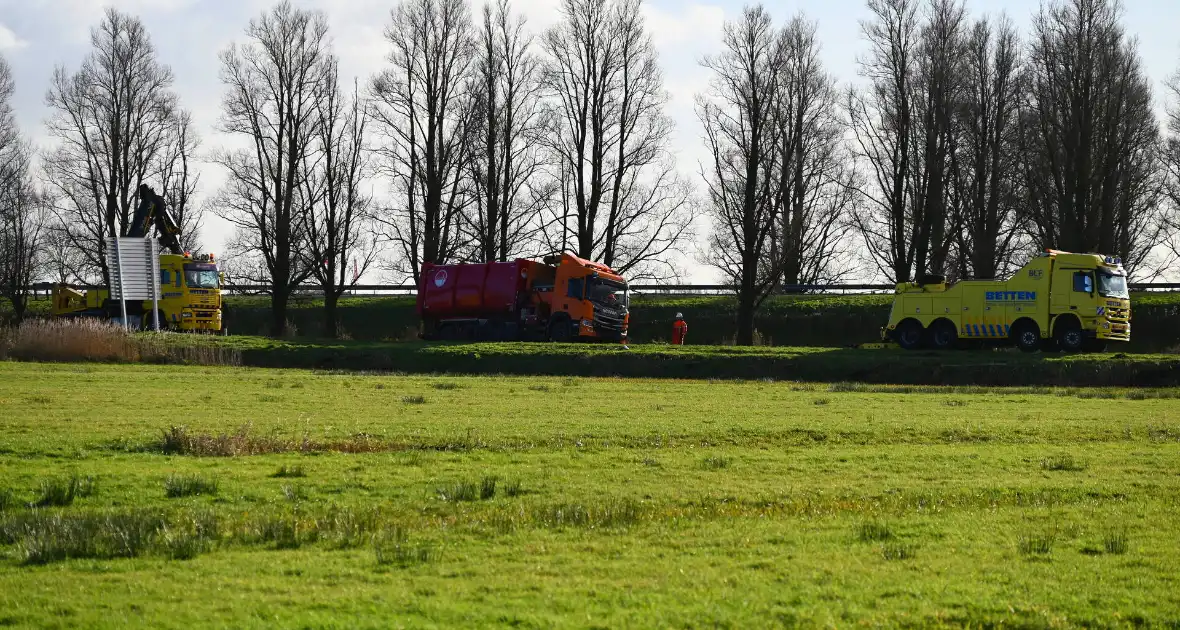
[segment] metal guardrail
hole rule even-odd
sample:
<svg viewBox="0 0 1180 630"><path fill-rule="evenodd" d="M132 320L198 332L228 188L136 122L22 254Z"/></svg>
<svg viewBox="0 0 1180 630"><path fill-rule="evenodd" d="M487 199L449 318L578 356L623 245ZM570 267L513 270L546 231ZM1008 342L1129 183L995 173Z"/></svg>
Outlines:
<svg viewBox="0 0 1180 630"><path fill-rule="evenodd" d="M731 285L677 284L664 285L657 284L639 284L630 286L631 291L641 293L694 294L730 292L734 289ZM895 284L818 284L816 285L792 285L781 287L779 291L785 293L842 292L851 291L893 291ZM354 293L391 293L416 294L417 289L416 285L354 285L347 290ZM259 294L269 292L269 285L227 285L226 289L232 293ZM319 287L313 286L297 287L296 292L320 293Z"/></svg>
<svg viewBox="0 0 1180 630"><path fill-rule="evenodd" d="M637 284L630 287L633 292L675 295L701 295L727 293L734 291L732 285L714 284ZM805 293L892 292L895 284L865 284L843 283L837 284L789 285L778 288L777 293ZM351 296L378 295L414 295L417 291L416 285L396 284L359 284L347 288L345 294ZM224 286L225 292L235 295L264 295L269 293L269 285L252 284L234 285ZM1180 291L1180 283L1131 283L1128 288L1136 292L1163 291ZM54 285L50 283L38 283L28 287L35 298L42 294L48 296ZM320 294L320 287L313 285L294 287L293 292L299 294ZM77 290L99 289L104 287L91 285L66 285Z"/></svg>

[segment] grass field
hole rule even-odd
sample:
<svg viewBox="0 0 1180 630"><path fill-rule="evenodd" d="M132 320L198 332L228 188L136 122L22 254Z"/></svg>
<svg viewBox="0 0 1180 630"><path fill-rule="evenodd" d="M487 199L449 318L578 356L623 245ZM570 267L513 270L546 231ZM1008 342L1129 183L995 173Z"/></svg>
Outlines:
<svg viewBox="0 0 1180 630"><path fill-rule="evenodd" d="M1180 626L1180 431L1176 390L924 388L810 383L543 377L372 376L313 371L173 366L3 363L0 376L0 624L23 626L128 627L725 627L891 625Z"/></svg>

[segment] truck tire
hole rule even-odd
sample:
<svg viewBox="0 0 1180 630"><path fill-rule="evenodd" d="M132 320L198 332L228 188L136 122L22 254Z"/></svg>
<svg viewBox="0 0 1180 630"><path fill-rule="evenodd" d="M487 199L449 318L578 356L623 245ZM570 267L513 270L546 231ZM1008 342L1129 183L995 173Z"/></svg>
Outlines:
<svg viewBox="0 0 1180 630"><path fill-rule="evenodd" d="M899 324L894 333L894 338L898 345L907 350L916 350L921 348L923 344L924 330L921 324L915 320L905 320Z"/></svg>
<svg viewBox="0 0 1180 630"><path fill-rule="evenodd" d="M564 343L569 342L572 336L572 332L569 318L559 316L554 318L549 327L549 339L554 342L559 343Z"/></svg>
<svg viewBox="0 0 1180 630"><path fill-rule="evenodd" d="M1073 317L1067 317L1059 321L1055 329L1055 337L1058 347L1063 351L1069 353L1075 353L1083 351L1085 344L1085 337L1079 324Z"/></svg>
<svg viewBox="0 0 1180 630"><path fill-rule="evenodd" d="M141 322L141 329L146 332L153 331L153 325L152 316L150 312L143 313L143 318ZM160 325L160 331L168 331L168 321L165 317L163 311L157 311Z"/></svg>
<svg viewBox="0 0 1180 630"><path fill-rule="evenodd" d="M953 323L947 320L938 320L931 325L927 330L927 345L931 348L937 350L949 350L953 349L957 346L958 338L958 332Z"/></svg>
<svg viewBox="0 0 1180 630"><path fill-rule="evenodd" d="M1014 344L1022 351L1028 353L1035 352L1039 350L1041 346L1041 341L1039 328L1034 322L1026 321L1020 322L1011 329L1010 337Z"/></svg>

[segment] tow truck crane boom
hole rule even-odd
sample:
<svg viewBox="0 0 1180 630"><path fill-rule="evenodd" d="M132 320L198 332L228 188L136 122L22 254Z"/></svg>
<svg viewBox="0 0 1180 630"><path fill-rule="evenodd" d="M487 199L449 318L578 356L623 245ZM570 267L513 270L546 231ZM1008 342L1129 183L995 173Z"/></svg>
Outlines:
<svg viewBox="0 0 1180 630"><path fill-rule="evenodd" d="M165 200L146 184L141 184L138 190L140 201L128 230L128 237L146 237L154 224L160 245L176 256L184 254L179 241L180 226L167 208Z"/></svg>

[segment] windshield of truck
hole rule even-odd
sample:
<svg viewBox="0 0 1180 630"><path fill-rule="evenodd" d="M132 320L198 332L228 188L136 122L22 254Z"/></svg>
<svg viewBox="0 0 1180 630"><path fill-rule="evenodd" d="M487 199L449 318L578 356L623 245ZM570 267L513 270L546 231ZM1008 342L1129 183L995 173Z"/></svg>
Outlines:
<svg viewBox="0 0 1180 630"><path fill-rule="evenodd" d="M1096 274L1098 281L1098 291L1103 297L1121 298L1125 299L1129 298L1128 286L1126 281L1126 277L1122 275L1116 275L1100 271Z"/></svg>
<svg viewBox="0 0 1180 630"><path fill-rule="evenodd" d="M184 266L185 282L187 287L201 289L215 289L219 288L219 274L215 265L207 264L187 264Z"/></svg>
<svg viewBox="0 0 1180 630"><path fill-rule="evenodd" d="M593 279L589 287L588 296L590 300L606 304L627 307L629 302L629 298L626 286L598 279Z"/></svg>

